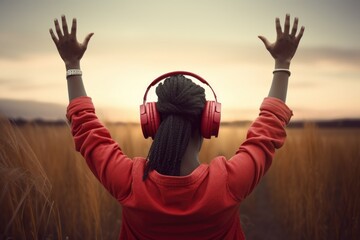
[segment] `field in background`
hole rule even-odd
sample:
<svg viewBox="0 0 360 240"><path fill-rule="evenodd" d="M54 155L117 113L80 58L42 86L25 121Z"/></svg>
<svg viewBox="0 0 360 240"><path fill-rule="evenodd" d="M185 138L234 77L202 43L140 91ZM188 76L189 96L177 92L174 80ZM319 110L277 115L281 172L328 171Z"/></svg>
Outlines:
<svg viewBox="0 0 360 240"><path fill-rule="evenodd" d="M120 230L121 218L121 207L101 186L93 176L80 155L74 151L74 147L68 126L64 125L43 125L25 124L19 127L15 127L3 118L0 122L0 239L82 239L117 239ZM248 239L360 239L360 128L348 129L344 128L321 129L308 125L301 129L288 129L288 138L284 147L278 152L270 170L257 188L243 203L241 209L241 218ZM236 151L246 134L246 126L222 126L219 138L204 142L200 158L205 161L219 154L229 157ZM146 156L151 142L143 139L138 125L128 125L109 125L109 129L124 151L130 156Z"/></svg>

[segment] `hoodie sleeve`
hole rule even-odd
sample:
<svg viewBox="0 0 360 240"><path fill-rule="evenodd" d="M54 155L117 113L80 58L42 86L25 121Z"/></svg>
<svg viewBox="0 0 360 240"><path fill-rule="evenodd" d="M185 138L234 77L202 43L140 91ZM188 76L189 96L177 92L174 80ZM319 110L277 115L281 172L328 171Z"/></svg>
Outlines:
<svg viewBox="0 0 360 240"><path fill-rule="evenodd" d="M75 144L76 151L81 153L90 169L96 177L109 192L119 201L125 198L130 194L131 188L131 174L133 165L133 161L124 154L119 146L112 138L106 127L100 122L95 113L95 110L91 98L87 97L79 97L74 99L69 103L66 116L71 125L71 129Z"/></svg>
<svg viewBox="0 0 360 240"><path fill-rule="evenodd" d="M286 106L284 102L276 98L268 97L264 99L264 100L260 108L260 113L256 120L252 124L248 130L246 139L242 145L239 148L234 156L225 163L228 174L228 186L230 191L236 199L240 201L250 194L254 188L270 167L276 150L283 146L286 138L286 134L285 127L289 122L293 112Z"/></svg>

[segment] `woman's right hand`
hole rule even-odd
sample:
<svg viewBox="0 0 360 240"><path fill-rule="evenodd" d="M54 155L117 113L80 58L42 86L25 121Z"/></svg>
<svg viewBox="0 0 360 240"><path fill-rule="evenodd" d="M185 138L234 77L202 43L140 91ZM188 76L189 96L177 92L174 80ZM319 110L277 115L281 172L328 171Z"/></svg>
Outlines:
<svg viewBox="0 0 360 240"><path fill-rule="evenodd" d="M63 14L62 19L62 32L57 19L54 20L55 28L57 35L57 37L51 28L49 31L52 38L58 50L58 51L66 66L75 66L79 65L81 59L87 48L88 43L90 39L93 35L93 33L88 34L84 39L83 43L78 43L76 35L77 27L77 23L75 17L72 23L71 32L69 33L67 24L65 16Z"/></svg>
<svg viewBox="0 0 360 240"><path fill-rule="evenodd" d="M287 14L285 20L284 27L284 31L282 31L279 18L276 18L276 26L277 38L275 42L271 43L263 36L259 36L266 48L277 62L289 64L295 53L302 36L305 28L302 26L298 35L296 36L297 29L298 25L298 18L295 18L291 33L289 32L290 28L290 16L291 15Z"/></svg>

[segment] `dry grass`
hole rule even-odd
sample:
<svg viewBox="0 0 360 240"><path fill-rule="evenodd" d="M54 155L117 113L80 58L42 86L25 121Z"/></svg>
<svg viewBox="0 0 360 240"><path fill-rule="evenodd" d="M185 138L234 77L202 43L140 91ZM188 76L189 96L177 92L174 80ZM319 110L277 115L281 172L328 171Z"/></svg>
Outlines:
<svg viewBox="0 0 360 240"><path fill-rule="evenodd" d="M290 136L284 148L279 151L271 170L268 180L269 187L272 188L273 198L286 225L295 238L292 239L359 239L360 233L360 129L318 129L311 125L307 125L305 130L288 130Z"/></svg>
<svg viewBox="0 0 360 240"><path fill-rule="evenodd" d="M80 155L74 151L74 147L68 126L42 126L30 124L14 128L7 120L1 119L0 125L0 238L17 239L83 239L116 239L120 231L121 217L121 208L101 186L93 176ZM360 185L359 177L360 167L360 129L347 130L341 129L327 130L317 129L308 125L305 130L288 130L289 138L284 148L280 150L268 175L265 180L270 191L275 213L281 218L293 239L357 239L359 235L360 197L359 193ZM239 143L243 141L246 131L244 127L227 127L222 128L218 140L205 141L200 158L205 161L219 154L229 157L236 151ZM151 142L143 139L138 125L121 125L119 126L109 126L113 136L129 156L146 156ZM245 207L257 207L248 202ZM257 194L249 197L253 201Z"/></svg>
<svg viewBox="0 0 360 240"><path fill-rule="evenodd" d="M0 199L1 212L0 217L0 223L1 237L11 236L16 239L37 238L37 233L47 231L52 234L59 235L61 229L57 210L54 206L54 202L50 196L52 191L50 182L47 175L36 154L18 129L14 128L6 121L2 119L0 122L0 182L1 186Z"/></svg>
<svg viewBox="0 0 360 240"><path fill-rule="evenodd" d="M21 127L12 127L8 122L1 120L1 156L0 160L1 182L1 189L0 202L1 210L0 235L1 239L11 236L15 239L64 239L68 238L73 239L116 239L119 232L121 209L115 200L104 190L91 173L80 155L75 152L72 138L68 126L41 126L29 124Z"/></svg>

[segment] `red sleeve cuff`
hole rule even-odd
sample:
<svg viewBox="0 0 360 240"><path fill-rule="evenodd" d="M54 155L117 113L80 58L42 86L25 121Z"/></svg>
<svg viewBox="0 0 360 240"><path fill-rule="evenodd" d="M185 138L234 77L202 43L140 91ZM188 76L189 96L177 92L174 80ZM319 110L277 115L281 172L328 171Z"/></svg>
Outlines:
<svg viewBox="0 0 360 240"><path fill-rule="evenodd" d="M261 111L267 111L273 113L273 114L287 125L293 115L293 113L291 109L281 100L277 98L271 97L266 97L263 102L260 108Z"/></svg>
<svg viewBox="0 0 360 240"><path fill-rule="evenodd" d="M66 116L69 121L71 122L72 116L78 112L83 111L95 111L95 109L91 98L86 96L82 96L71 100L67 108L67 112Z"/></svg>

